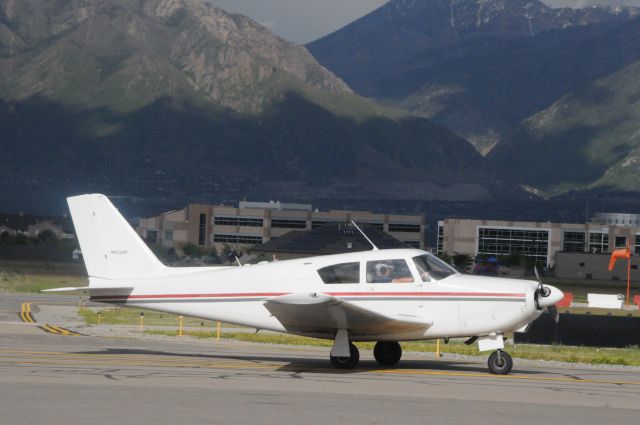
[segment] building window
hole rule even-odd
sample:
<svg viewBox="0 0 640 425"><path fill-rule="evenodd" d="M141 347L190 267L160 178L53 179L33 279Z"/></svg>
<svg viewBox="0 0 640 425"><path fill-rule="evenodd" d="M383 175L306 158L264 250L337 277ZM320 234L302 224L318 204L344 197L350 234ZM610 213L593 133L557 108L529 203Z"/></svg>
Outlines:
<svg viewBox="0 0 640 425"><path fill-rule="evenodd" d="M154 230L147 230L146 233L146 237L145 239L147 243L151 244L155 244L157 243L158 235L158 231Z"/></svg>
<svg viewBox="0 0 640 425"><path fill-rule="evenodd" d="M438 229L438 234L436 251L439 255L443 254L443 250L444 232L444 226L439 224Z"/></svg>
<svg viewBox="0 0 640 425"><path fill-rule="evenodd" d="M384 225L383 223L369 222L362 222L356 224L363 224L367 226L369 226L375 229L382 231L384 230Z"/></svg>
<svg viewBox="0 0 640 425"><path fill-rule="evenodd" d="M173 231L171 230L165 230L164 235L164 240L167 241L172 241L173 239Z"/></svg>
<svg viewBox="0 0 640 425"><path fill-rule="evenodd" d="M563 239L563 252L585 252L586 244L586 237L584 232L564 232Z"/></svg>
<svg viewBox="0 0 640 425"><path fill-rule="evenodd" d="M360 279L360 262L353 262L351 263L344 263L330 266L319 269L318 273L325 284L336 284L355 283L359 283Z"/></svg>
<svg viewBox="0 0 640 425"><path fill-rule="evenodd" d="M206 214L200 214L199 217L199 223L198 244L200 245L205 245L206 237Z"/></svg>
<svg viewBox="0 0 640 425"><path fill-rule="evenodd" d="M609 242L607 233L595 232L590 232L589 237L589 252L594 253L604 253L608 251L608 246Z"/></svg>
<svg viewBox="0 0 640 425"><path fill-rule="evenodd" d="M549 232L545 230L521 229L499 228L480 228L478 242L478 254L485 255L499 256L509 255L513 253L521 253L526 256L535 258L536 262L540 264L548 264L547 253L548 255Z"/></svg>
<svg viewBox="0 0 640 425"><path fill-rule="evenodd" d="M306 229L306 220L284 219L272 219L271 224L272 228L280 228L301 229Z"/></svg>
<svg viewBox="0 0 640 425"><path fill-rule="evenodd" d="M255 245L256 244L262 243L262 237L260 236L243 235L233 234L214 234L213 241L217 243L230 243L251 244Z"/></svg>
<svg viewBox="0 0 640 425"><path fill-rule="evenodd" d="M640 234L636 234L635 237L635 254L640 254Z"/></svg>
<svg viewBox="0 0 640 425"><path fill-rule="evenodd" d="M328 223L328 221L321 221L315 220L313 221L312 222L312 226L311 224L312 229L317 229L315 228L321 227Z"/></svg>
<svg viewBox="0 0 640 425"><path fill-rule="evenodd" d="M419 233L420 231L420 227L422 227L418 224L389 224L389 232L400 232Z"/></svg>
<svg viewBox="0 0 640 425"><path fill-rule="evenodd" d="M263 219L259 218L235 217L220 217L216 216L214 219L214 224L217 225L242 226L253 227L263 227Z"/></svg>
<svg viewBox="0 0 640 425"><path fill-rule="evenodd" d="M626 246L627 240L625 236L615 236L615 248L625 248Z"/></svg>

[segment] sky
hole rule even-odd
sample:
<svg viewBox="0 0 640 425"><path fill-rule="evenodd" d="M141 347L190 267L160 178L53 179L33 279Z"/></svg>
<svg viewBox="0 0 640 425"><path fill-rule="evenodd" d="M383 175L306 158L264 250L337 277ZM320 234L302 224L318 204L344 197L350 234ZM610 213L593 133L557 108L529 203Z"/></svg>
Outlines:
<svg viewBox="0 0 640 425"><path fill-rule="evenodd" d="M239 13L250 17L268 27L276 34L290 41L303 44L314 40L330 33L338 29L385 4L388 0L208 0L229 12Z"/></svg>
<svg viewBox="0 0 640 425"><path fill-rule="evenodd" d="M230 12L246 15L268 27L276 34L290 41L302 44L307 43L328 34L369 13L387 2L389 0L209 0L223 9ZM622 4L640 6L640 0L541 0L552 7L583 7L596 3L606 5Z"/></svg>

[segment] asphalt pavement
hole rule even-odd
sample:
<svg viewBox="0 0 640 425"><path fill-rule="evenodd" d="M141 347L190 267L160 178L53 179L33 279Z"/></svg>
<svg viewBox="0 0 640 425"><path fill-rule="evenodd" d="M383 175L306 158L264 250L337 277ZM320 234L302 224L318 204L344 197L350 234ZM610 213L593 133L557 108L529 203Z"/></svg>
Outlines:
<svg viewBox="0 0 640 425"><path fill-rule="evenodd" d="M484 360L437 359L423 355L405 355L397 368L385 369L376 365L371 352L361 351L361 364L354 372L330 368L327 348L275 346L228 341L158 340L78 336L45 332L38 320L38 309L48 303L73 305L78 298L0 294L0 424L52 424L275 424L530 424L536 422L569 424L638 423L640 416L640 368L583 367L566 365L520 364L516 358L513 374L506 376L489 375ZM21 313L26 303L31 303L33 322L23 320Z"/></svg>

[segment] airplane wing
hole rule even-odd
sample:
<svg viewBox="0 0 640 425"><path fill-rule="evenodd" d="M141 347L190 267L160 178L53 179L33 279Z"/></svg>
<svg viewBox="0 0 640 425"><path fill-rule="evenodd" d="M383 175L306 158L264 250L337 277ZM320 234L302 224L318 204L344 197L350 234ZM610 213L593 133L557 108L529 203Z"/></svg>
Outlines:
<svg viewBox="0 0 640 425"><path fill-rule="evenodd" d="M381 334L414 331L430 327L433 323L423 318L409 315L388 315L363 308L352 303L326 294L316 293L312 294L289 294L269 299L264 304L268 311L281 322L288 331L309 332L334 332L338 329L347 329L356 334Z"/></svg>

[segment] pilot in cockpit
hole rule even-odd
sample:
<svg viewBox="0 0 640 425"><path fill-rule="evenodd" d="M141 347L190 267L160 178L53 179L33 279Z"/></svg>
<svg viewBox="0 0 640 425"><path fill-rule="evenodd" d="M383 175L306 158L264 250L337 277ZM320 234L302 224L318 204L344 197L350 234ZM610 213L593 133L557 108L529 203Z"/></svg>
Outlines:
<svg viewBox="0 0 640 425"><path fill-rule="evenodd" d="M388 283L392 282L392 274L393 266L384 263L380 263L375 265L375 275L372 282L375 283Z"/></svg>

